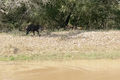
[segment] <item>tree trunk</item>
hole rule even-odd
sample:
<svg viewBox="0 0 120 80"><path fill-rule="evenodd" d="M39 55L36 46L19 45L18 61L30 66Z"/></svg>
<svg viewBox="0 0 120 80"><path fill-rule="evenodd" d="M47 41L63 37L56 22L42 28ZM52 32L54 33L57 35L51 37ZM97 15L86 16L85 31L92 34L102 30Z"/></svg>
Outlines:
<svg viewBox="0 0 120 80"><path fill-rule="evenodd" d="M74 2L71 8L70 7L70 12L62 26L62 28L66 29L66 25L67 26L69 22L73 11L75 6L75 4Z"/></svg>
<svg viewBox="0 0 120 80"><path fill-rule="evenodd" d="M64 28L65 29L69 22L70 21L71 13L67 16L67 17L65 21L63 29Z"/></svg>

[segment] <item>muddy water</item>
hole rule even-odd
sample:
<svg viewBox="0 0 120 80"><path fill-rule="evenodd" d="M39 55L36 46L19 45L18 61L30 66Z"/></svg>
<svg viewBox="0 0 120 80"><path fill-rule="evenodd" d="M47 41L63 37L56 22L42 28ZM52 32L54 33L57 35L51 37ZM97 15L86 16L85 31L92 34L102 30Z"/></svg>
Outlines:
<svg viewBox="0 0 120 80"><path fill-rule="evenodd" d="M73 61L69 62L45 62L35 63L37 62L32 63L28 62L30 63L19 62L21 63L15 63L1 62L0 67L0 80L120 80L120 65L118 61Z"/></svg>

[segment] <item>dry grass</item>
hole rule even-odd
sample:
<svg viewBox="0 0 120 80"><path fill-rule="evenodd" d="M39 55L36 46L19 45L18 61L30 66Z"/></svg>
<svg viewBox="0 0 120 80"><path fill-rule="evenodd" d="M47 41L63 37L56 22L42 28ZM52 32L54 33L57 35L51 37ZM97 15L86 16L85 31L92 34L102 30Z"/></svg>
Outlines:
<svg viewBox="0 0 120 80"><path fill-rule="evenodd" d="M43 60L66 59L94 59L111 58L113 59L120 58L120 31L88 31L90 32L82 31L65 31L63 32L54 32L48 35L42 34L42 36L41 37L35 36L27 36L17 35L2 33L0 35L0 60L27 60L32 59L39 60L43 59Z"/></svg>

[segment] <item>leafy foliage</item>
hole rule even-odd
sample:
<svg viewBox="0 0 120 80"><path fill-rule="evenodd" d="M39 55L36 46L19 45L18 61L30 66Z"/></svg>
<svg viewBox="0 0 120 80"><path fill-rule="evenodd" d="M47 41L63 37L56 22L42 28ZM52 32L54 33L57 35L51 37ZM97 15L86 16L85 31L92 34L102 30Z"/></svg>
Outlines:
<svg viewBox="0 0 120 80"><path fill-rule="evenodd" d="M46 28L47 29L53 29L51 30L63 28L65 29L67 25L71 25L77 27L83 27L83 29L113 29L111 28L117 29L115 28L119 29L120 23L120 7L119 0L29 0L25 2L24 0L19 2L16 2L20 0L9 0L9 2L8 4L7 0L2 0L0 4L1 4L0 9L0 14L1 18L0 20L0 24L6 24L7 27L8 28L7 24L12 26L11 28L9 25L9 29L17 29L21 30L25 28L29 23L40 24ZM10 5L9 3L15 4L17 5ZM1 30L4 29L1 25Z"/></svg>

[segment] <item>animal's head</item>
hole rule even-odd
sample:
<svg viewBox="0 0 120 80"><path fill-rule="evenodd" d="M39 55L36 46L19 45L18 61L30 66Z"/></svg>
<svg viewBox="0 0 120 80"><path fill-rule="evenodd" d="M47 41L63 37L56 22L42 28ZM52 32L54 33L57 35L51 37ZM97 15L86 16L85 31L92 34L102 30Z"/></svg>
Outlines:
<svg viewBox="0 0 120 80"><path fill-rule="evenodd" d="M44 27L40 25L36 25L40 27L38 28L42 31L44 31Z"/></svg>
<svg viewBox="0 0 120 80"><path fill-rule="evenodd" d="M41 31L44 31L45 29L42 25L40 28Z"/></svg>

